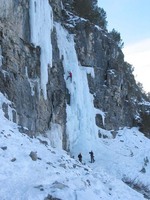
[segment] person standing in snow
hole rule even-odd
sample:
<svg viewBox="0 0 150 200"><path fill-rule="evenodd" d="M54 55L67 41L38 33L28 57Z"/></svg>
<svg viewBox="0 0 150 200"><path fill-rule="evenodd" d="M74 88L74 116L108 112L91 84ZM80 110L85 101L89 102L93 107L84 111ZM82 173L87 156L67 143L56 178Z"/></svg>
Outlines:
<svg viewBox="0 0 150 200"><path fill-rule="evenodd" d="M72 81L72 72L70 71L68 72L69 74L66 80L68 80L70 77L71 83Z"/></svg>
<svg viewBox="0 0 150 200"><path fill-rule="evenodd" d="M92 150L91 152L89 152L91 159L91 163L94 163L95 162L94 158L94 154Z"/></svg>
<svg viewBox="0 0 150 200"><path fill-rule="evenodd" d="M81 152L78 156L80 162L82 163L82 157Z"/></svg>

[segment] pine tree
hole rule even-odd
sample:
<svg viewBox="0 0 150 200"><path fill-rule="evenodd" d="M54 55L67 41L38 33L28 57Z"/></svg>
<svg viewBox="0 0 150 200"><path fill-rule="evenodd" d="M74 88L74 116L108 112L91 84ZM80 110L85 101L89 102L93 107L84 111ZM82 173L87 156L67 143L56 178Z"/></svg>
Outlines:
<svg viewBox="0 0 150 200"><path fill-rule="evenodd" d="M77 15L79 15L79 16L89 20L91 22L95 24L100 26L101 27L106 28L107 24L106 17L106 13L103 8L98 7L97 4L97 0L74 0L73 5L74 8Z"/></svg>

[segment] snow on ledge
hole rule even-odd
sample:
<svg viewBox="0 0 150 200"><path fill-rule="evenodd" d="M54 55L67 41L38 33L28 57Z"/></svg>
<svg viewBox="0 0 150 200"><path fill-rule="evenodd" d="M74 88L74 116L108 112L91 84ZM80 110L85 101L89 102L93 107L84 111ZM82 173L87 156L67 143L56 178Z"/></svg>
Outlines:
<svg viewBox="0 0 150 200"><path fill-rule="evenodd" d="M11 121L13 121L13 112L17 113L15 112L17 111L13 108L12 107L12 102L7 99L1 92L0 95L0 112L1 114L0 115L3 115L4 117L4 113L2 108L4 103L5 104L8 106L8 119ZM17 119L17 114L16 116L16 121Z"/></svg>
<svg viewBox="0 0 150 200"><path fill-rule="evenodd" d="M95 115L98 114L100 114L102 118L103 125L105 125L105 113L104 112L100 110L95 108Z"/></svg>
<svg viewBox="0 0 150 200"><path fill-rule="evenodd" d="M94 68L92 67L82 66L80 67L84 69L82 70L85 70L87 74L91 74L92 78L95 78Z"/></svg>

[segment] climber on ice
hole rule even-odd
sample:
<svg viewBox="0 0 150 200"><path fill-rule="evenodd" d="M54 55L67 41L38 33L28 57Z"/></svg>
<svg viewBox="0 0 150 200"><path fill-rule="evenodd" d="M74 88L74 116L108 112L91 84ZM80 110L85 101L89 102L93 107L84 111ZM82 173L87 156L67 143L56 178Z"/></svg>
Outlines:
<svg viewBox="0 0 150 200"><path fill-rule="evenodd" d="M67 81L70 77L71 82L72 80L72 72L70 71L67 72L69 73L67 79L66 79Z"/></svg>

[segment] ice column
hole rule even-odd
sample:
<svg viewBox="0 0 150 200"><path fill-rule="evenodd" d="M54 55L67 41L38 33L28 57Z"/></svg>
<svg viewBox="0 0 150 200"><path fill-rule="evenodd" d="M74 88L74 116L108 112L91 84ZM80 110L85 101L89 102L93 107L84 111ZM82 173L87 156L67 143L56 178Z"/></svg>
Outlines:
<svg viewBox="0 0 150 200"><path fill-rule="evenodd" d="M51 37L51 33L53 26L53 19L52 10L48 0L30 0L30 20L31 38L31 42L37 46L40 46L41 50L41 55L40 59L41 63L41 88L43 92L44 98L47 99L47 91L46 87L48 80L48 66L52 66L52 50Z"/></svg>
<svg viewBox="0 0 150 200"><path fill-rule="evenodd" d="M68 34L68 32L63 28L62 28L60 24L56 24L57 37L59 50L60 52L60 56L63 56L63 63L65 75L64 76L68 90L69 90L71 99L70 101L70 105L67 105L67 132L69 144L69 148L73 154L75 154L80 151L83 152L83 151L87 152L89 149L93 148L92 145L96 143L98 130L95 121L95 111L93 103L93 97L91 93L90 95L87 77L87 72L88 74L87 68L81 66L78 60L76 53L73 35ZM71 71L73 75L72 78L72 82L69 78L67 81L66 77L68 76L68 71Z"/></svg>
<svg viewBox="0 0 150 200"><path fill-rule="evenodd" d="M3 59L1 46L0 44L0 68L2 65L2 59Z"/></svg>

